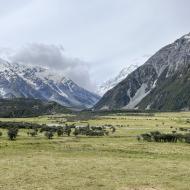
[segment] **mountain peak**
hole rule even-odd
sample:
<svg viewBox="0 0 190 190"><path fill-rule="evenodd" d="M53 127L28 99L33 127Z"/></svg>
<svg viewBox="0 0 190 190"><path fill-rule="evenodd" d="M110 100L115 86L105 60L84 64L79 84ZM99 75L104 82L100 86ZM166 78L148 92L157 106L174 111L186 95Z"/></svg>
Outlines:
<svg viewBox="0 0 190 190"><path fill-rule="evenodd" d="M116 85L124 79L133 71L137 68L138 68L138 65L137 64L133 64L129 66L122 69L119 74L115 77L106 81L102 84L98 86L98 90L97 93L102 96L103 95L109 90L116 86Z"/></svg>
<svg viewBox="0 0 190 190"><path fill-rule="evenodd" d="M26 65L19 63L10 63L0 58L0 98L35 98L43 100L47 100L54 101L62 105L70 107L84 108L87 107L87 108L92 106L99 100L99 96L96 95L80 87L71 80L67 78L60 73L53 72L45 68L37 66Z"/></svg>
<svg viewBox="0 0 190 190"><path fill-rule="evenodd" d="M183 38L188 40L189 42L190 40L190 33L189 33L185 35L184 36Z"/></svg>
<svg viewBox="0 0 190 190"><path fill-rule="evenodd" d="M157 52L150 58L145 62L145 64L135 70L117 85L106 93L101 99L95 106L95 109L145 109L151 109L167 111L176 110L190 109L190 90L189 92L190 83L190 33L183 36L175 42L164 47Z"/></svg>

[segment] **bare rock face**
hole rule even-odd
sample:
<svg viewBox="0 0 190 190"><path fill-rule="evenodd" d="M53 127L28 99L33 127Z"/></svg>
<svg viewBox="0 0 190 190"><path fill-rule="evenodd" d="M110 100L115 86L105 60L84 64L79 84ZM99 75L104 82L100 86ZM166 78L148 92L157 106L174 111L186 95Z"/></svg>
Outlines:
<svg viewBox="0 0 190 190"><path fill-rule="evenodd" d="M122 81L116 86L113 89L109 90L95 106L94 109L138 109L173 110L186 110L190 108L190 41L190 34L187 34L174 42L164 47L160 50L141 66L134 71L130 74Z"/></svg>
<svg viewBox="0 0 190 190"><path fill-rule="evenodd" d="M81 108L87 108L91 107L99 100L99 96L84 89L80 87L71 80L57 73L53 73L48 70L44 68L31 66L15 63L10 63L1 59L0 60L0 98L33 98L43 100L54 101L60 104L68 107Z"/></svg>

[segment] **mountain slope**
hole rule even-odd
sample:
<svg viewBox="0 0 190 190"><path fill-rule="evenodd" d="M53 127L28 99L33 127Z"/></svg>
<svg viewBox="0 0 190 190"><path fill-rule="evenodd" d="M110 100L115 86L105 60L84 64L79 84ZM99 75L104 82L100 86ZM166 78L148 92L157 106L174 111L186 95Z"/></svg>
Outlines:
<svg viewBox="0 0 190 190"><path fill-rule="evenodd" d="M46 114L63 113L71 113L71 111L64 107L54 102L44 102L40 100L34 99L16 98L14 99L0 99L0 117L30 117L42 115Z"/></svg>
<svg viewBox="0 0 190 190"><path fill-rule="evenodd" d="M189 88L190 90L190 33L178 39L173 43L166 46L160 50L148 60L145 64L138 68L134 71L125 79L112 89L106 93L100 101L95 105L95 109L145 109L168 110L174 110L189 109L190 105L189 101L190 97Z"/></svg>
<svg viewBox="0 0 190 190"><path fill-rule="evenodd" d="M130 66L123 69L121 71L115 78L109 80L98 86L97 94L101 95L102 96L109 90L116 86L116 85L124 79L133 71L138 68L138 65L134 64L133 66L133 64L131 65Z"/></svg>
<svg viewBox="0 0 190 190"><path fill-rule="evenodd" d="M10 63L1 59L0 62L0 98L33 98L43 100L54 101L62 105L69 107L84 108L93 106L99 99L99 96L84 89L75 84L74 82L57 73L53 73L48 70L44 68L31 66L27 66L22 64L14 63Z"/></svg>

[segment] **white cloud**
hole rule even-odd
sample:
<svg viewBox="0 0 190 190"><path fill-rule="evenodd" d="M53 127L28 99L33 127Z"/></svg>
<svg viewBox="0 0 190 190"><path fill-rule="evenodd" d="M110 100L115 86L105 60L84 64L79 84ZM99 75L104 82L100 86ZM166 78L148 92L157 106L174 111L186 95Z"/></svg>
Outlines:
<svg viewBox="0 0 190 190"><path fill-rule="evenodd" d="M25 64L42 66L50 69L54 71L59 72L63 74L67 77L71 79L80 86L92 91L96 90L95 89L95 86L90 79L89 68L88 64L76 58L71 58L66 56L64 50L62 46L54 45L41 44L37 43L33 43L24 46L8 56L9 57L7 58L13 62L17 62Z"/></svg>
<svg viewBox="0 0 190 190"><path fill-rule="evenodd" d="M13 48L17 48L25 44L30 43L57 44L63 44L69 57L76 57L87 62L83 66L90 74L92 78L96 83L100 83L106 79L111 78L119 72L122 68L130 65L130 59L138 58L147 53L152 55L160 48L187 33L190 32L190 21L189 23L190 13L189 9L190 5L190 0L128 0L69 0L5 0L7 1L0 0L0 24L1 28L0 33L0 45ZM78 65L74 70L77 70Z"/></svg>

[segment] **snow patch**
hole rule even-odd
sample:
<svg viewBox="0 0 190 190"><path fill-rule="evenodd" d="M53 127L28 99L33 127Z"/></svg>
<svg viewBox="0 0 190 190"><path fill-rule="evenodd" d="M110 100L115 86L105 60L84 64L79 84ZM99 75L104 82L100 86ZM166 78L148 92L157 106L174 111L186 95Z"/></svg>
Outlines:
<svg viewBox="0 0 190 190"><path fill-rule="evenodd" d="M184 38L190 40L190 33L186 35L185 34Z"/></svg>
<svg viewBox="0 0 190 190"><path fill-rule="evenodd" d="M156 86L157 80L155 80L152 87L153 88L157 87Z"/></svg>
<svg viewBox="0 0 190 190"><path fill-rule="evenodd" d="M151 104L147 105L148 106L144 109L146 110L150 110Z"/></svg>
<svg viewBox="0 0 190 190"><path fill-rule="evenodd" d="M102 96L109 90L113 88L120 82L123 80L131 73L140 66L136 65L130 65L130 66L123 69L121 71L118 76L117 76L114 78L107 81L103 82L103 84L99 85L98 88L97 93Z"/></svg>
<svg viewBox="0 0 190 190"><path fill-rule="evenodd" d="M101 108L100 110L109 110L109 106L106 105L102 107Z"/></svg>
<svg viewBox="0 0 190 190"><path fill-rule="evenodd" d="M0 85L1 83L0 90L0 94L2 97L7 96L8 93L17 97L27 97L40 98L48 100L52 100L62 105L68 106L70 107L75 106L80 107L91 107L100 99L97 95L86 90L80 87L71 80L67 78L60 73L53 72L46 68L36 66L26 65L19 63L10 63L1 59L0 60L0 72L1 78ZM15 83L15 88L9 87L11 83Z"/></svg>
<svg viewBox="0 0 190 190"><path fill-rule="evenodd" d="M146 92L147 86L147 84L143 83L140 88L136 91L135 95L131 98L130 97L130 101L125 107L124 105L123 109L134 109L137 105L143 98L149 94L150 90Z"/></svg>
<svg viewBox="0 0 190 190"><path fill-rule="evenodd" d="M4 88L0 88L0 94L3 98L7 93Z"/></svg>

